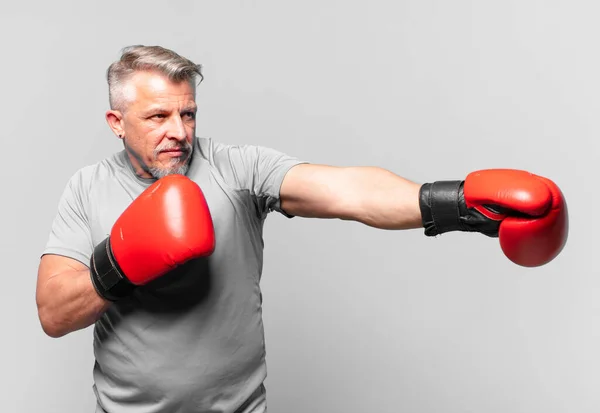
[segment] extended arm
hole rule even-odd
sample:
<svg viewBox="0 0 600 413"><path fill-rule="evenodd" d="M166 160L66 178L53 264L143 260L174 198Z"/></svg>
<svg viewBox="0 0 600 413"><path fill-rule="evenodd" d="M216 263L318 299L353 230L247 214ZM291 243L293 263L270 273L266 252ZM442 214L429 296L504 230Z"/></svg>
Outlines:
<svg viewBox="0 0 600 413"><path fill-rule="evenodd" d="M548 179L525 171L506 169L491 169L472 172L463 180L445 180L422 184L417 184L380 167L338 167L322 165L301 164L290 169L283 181L280 192L281 208L289 214L303 217L334 218L357 221L373 227L385 229L403 229L424 228L425 235L434 236L453 231L476 232L492 237L498 237L503 251L510 260L522 266L541 266L554 259L562 250L566 242L568 231L568 214L562 193L556 184Z"/></svg>
<svg viewBox="0 0 600 413"><path fill-rule="evenodd" d="M385 229L413 229L422 227L419 203L419 191L421 185L401 177L383 168L367 166L359 167L339 167L323 165L302 164L294 167L287 173L281 188L281 208L291 215L318 218L334 218L357 221L376 228Z"/></svg>

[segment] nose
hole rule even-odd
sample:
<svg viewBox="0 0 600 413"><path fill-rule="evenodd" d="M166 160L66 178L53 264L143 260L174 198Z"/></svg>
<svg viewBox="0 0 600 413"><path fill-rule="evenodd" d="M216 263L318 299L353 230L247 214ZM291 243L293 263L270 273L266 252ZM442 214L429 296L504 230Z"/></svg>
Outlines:
<svg viewBox="0 0 600 413"><path fill-rule="evenodd" d="M167 132L167 137L171 139L175 139L179 141L186 140L187 134L184 123L180 116L173 116L170 121L169 126Z"/></svg>

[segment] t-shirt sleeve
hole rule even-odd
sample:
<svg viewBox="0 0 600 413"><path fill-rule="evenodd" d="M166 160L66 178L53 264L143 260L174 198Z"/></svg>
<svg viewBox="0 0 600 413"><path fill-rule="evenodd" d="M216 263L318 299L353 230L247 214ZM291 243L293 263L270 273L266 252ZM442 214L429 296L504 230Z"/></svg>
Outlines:
<svg viewBox="0 0 600 413"><path fill-rule="evenodd" d="M86 205L87 194L82 177L82 171L78 171L68 182L64 189L59 201L56 215L52 223L48 240L42 255L49 254L55 254L64 256L75 259L88 266L93 250L91 234Z"/></svg>
<svg viewBox="0 0 600 413"><path fill-rule="evenodd" d="M217 167L224 172L230 182L239 189L248 191L261 215L265 215L272 211L278 212L289 218L293 217L281 209L280 194L280 189L286 174L293 166L307 162L274 149L255 145L221 145L216 148L214 160L218 163Z"/></svg>

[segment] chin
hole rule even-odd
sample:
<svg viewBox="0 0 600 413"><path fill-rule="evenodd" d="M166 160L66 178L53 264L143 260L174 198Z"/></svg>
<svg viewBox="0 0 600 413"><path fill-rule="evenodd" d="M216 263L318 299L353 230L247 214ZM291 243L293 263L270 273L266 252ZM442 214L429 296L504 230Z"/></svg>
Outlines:
<svg viewBox="0 0 600 413"><path fill-rule="evenodd" d="M154 167L150 168L151 175L157 179L170 175L174 175L177 174L182 175L186 175L186 174L190 165L186 162L180 164L176 166L164 167Z"/></svg>

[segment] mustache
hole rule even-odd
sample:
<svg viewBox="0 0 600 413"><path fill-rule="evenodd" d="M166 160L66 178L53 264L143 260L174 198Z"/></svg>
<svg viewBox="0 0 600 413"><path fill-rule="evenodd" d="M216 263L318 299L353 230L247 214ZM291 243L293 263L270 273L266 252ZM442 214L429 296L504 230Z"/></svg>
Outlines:
<svg viewBox="0 0 600 413"><path fill-rule="evenodd" d="M186 142L184 142L180 144L168 144L157 147L154 151L154 155L157 156L160 152L168 150L173 150L185 152L190 152L192 148L191 144Z"/></svg>

